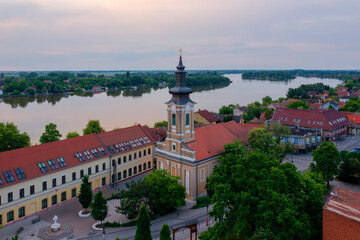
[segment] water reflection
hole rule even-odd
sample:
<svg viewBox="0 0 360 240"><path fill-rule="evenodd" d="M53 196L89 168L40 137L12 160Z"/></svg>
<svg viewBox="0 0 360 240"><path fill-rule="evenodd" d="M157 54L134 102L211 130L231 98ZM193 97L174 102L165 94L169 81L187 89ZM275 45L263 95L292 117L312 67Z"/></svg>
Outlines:
<svg viewBox="0 0 360 240"><path fill-rule="evenodd" d="M97 94L102 94L102 92L86 92L82 93L78 93L69 95L58 94L60 95L44 95L38 96L16 97L9 97L3 98L3 103L11 105L12 108L18 108L16 107L26 108L29 103L37 102L35 103L41 104L46 102L52 105L54 105L59 102L64 98L70 98L74 95L82 97L93 97ZM163 88L154 88L138 87L137 89L117 90L107 91L105 96L118 97L122 96L125 97L130 97L137 98L141 97L145 94L150 94L154 91L156 91ZM193 92L200 92L207 91L224 88L230 85L230 83L226 83L222 84L218 84L206 86L192 86Z"/></svg>

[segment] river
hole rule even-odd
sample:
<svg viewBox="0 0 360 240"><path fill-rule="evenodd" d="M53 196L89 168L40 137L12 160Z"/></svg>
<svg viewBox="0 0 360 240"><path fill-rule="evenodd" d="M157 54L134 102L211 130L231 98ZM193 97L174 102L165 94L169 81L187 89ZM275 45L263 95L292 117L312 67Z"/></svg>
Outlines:
<svg viewBox="0 0 360 240"><path fill-rule="evenodd" d="M41 135L45 130L45 125L51 122L57 124L58 128L65 139L67 133L71 131L76 131L82 134L82 130L89 119L98 119L105 130L110 130L130 126L136 123L140 123L143 125L153 126L154 122L161 121L166 119L166 106L163 104L171 98L167 88L160 89L144 89L132 90L94 94L86 94L83 96L71 96L67 97L59 96L43 96L28 98L0 99L0 106L1 122L14 122L18 127L21 132L26 132L30 135L32 144L38 143ZM196 87L191 95L191 99L196 102L195 109L207 109L210 111L217 111L222 105L235 104L246 105L255 101L261 101L262 97L269 96L275 99L286 96L286 93L289 88L295 88L303 84L307 84L320 82L334 87L342 82L340 80L330 79L306 78L298 77L292 81L284 82L249 80L243 80L240 74L230 74L225 76L230 78L232 82L229 86L218 86L202 88Z"/></svg>

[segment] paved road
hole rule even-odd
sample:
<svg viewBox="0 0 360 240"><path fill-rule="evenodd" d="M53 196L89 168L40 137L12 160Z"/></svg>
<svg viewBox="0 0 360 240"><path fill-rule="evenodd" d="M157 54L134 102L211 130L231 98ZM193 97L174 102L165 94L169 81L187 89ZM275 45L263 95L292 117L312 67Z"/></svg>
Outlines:
<svg viewBox="0 0 360 240"><path fill-rule="evenodd" d="M308 153L304 154L288 154L283 161L284 163L286 162L290 162L294 164L299 169L297 170L303 171L308 170L308 167L312 161L313 157L312 159L311 153ZM360 146L360 136L346 136L344 140L340 141L339 141L335 143L339 151L345 150L351 152L353 151L355 147Z"/></svg>

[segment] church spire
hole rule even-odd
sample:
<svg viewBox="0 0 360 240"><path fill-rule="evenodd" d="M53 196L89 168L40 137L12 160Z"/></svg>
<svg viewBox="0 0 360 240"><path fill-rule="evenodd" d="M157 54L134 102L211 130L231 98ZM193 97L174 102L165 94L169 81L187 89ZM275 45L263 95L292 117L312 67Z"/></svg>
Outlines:
<svg viewBox="0 0 360 240"><path fill-rule="evenodd" d="M193 90L186 86L185 76L187 72L183 70L185 69L185 67L182 62L182 51L180 48L180 53L178 66L176 67L178 71L175 71L176 77L176 82L175 87L171 88L168 92L172 94L172 98L167 104L172 102L179 105L184 105L188 103L188 102L193 103L195 103L189 98L189 94L191 94Z"/></svg>

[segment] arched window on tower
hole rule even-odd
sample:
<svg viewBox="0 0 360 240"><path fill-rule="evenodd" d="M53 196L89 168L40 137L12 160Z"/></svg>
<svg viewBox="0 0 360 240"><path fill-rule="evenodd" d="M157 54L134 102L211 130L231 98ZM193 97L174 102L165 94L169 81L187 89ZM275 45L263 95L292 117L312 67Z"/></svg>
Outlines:
<svg viewBox="0 0 360 240"><path fill-rule="evenodd" d="M188 112L186 115L186 126L189 126L190 124L190 115Z"/></svg>
<svg viewBox="0 0 360 240"><path fill-rule="evenodd" d="M172 115L172 125L175 126L176 126L176 115L174 112Z"/></svg>

